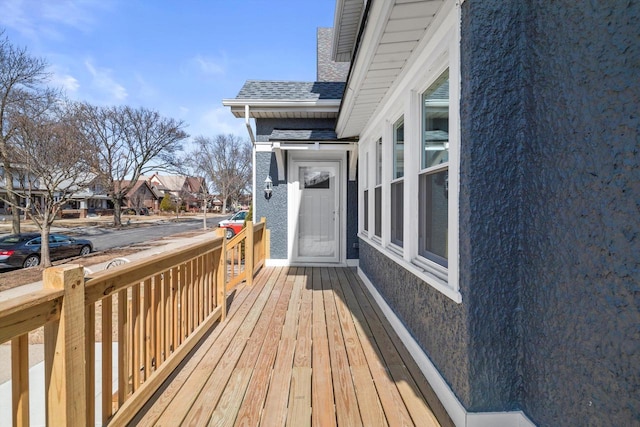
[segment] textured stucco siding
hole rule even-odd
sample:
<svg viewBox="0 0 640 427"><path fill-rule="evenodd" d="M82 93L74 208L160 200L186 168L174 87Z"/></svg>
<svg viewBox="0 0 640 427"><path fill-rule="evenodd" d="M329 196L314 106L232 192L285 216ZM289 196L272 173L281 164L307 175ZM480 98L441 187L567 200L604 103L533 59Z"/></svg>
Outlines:
<svg viewBox="0 0 640 427"><path fill-rule="evenodd" d="M471 1L462 4L461 87L460 281L463 304L468 305L470 397L462 402L472 411L521 409L538 425L632 425L640 422L639 374L640 358L640 265L640 160L639 117L640 105L640 3L627 1L574 3Z"/></svg>
<svg viewBox="0 0 640 427"><path fill-rule="evenodd" d="M523 148L526 158L525 166L523 223L527 225L522 257L523 353L523 410L541 426L576 425L609 426L640 425L640 1L583 2L579 5L538 0L531 3L528 43L532 48L527 63L527 78L531 83L531 101L526 110L525 120L533 125Z"/></svg>
<svg viewBox="0 0 640 427"><path fill-rule="evenodd" d="M519 147L522 143L525 123L522 119L524 93L521 86L523 69L521 59L522 51L525 47L522 2L472 1L463 4L461 58L461 123L459 227L460 243L460 289L467 314L469 333L467 353L471 388L469 400L463 402L469 412L517 410L520 379L518 375L519 349L518 333L519 297L518 267L522 228L520 220L521 190L521 163Z"/></svg>
<svg viewBox="0 0 640 427"><path fill-rule="evenodd" d="M278 181L277 166L274 153L268 152L256 152L256 198L255 202L256 218L266 217L267 225L270 230L270 237L271 241L270 252L271 259L287 259L287 242L288 236L287 232L288 204L287 187L286 180ZM271 198L266 200L263 193L264 181L267 176L271 176L273 183L273 190Z"/></svg>

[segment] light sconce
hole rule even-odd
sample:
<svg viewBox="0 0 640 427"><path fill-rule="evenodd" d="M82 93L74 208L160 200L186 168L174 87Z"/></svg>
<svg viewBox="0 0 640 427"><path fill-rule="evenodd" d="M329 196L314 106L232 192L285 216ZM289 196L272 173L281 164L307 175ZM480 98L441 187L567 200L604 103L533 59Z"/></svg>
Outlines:
<svg viewBox="0 0 640 427"><path fill-rule="evenodd" d="M272 182L272 180L270 176L268 176L265 180L265 185L264 189L265 199L269 200L271 198L273 189Z"/></svg>

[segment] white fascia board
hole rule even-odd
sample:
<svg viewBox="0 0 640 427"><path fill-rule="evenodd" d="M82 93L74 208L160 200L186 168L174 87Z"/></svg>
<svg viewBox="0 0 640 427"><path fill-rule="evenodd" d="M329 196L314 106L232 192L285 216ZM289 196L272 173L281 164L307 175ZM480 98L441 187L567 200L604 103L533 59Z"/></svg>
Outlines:
<svg viewBox="0 0 640 427"><path fill-rule="evenodd" d="M223 105L231 108L231 112L237 117L244 117L245 106L249 104L251 113L278 112L292 111L301 112L316 112L337 113L340 105L340 99L318 100L276 100L228 99L223 101ZM252 113L251 117L255 117Z"/></svg>
<svg viewBox="0 0 640 427"><path fill-rule="evenodd" d="M443 50L437 47L447 42L447 38L451 28L459 25L459 3L454 0L445 0L419 42L407 60L400 74L395 78L386 93L360 130L360 135L348 135L349 130L347 124L352 115L357 93L366 79L368 69L382 37L392 10L389 4L387 9L381 11L381 6L376 9L374 2L371 13L368 22L374 22L376 27L366 31L357 56L353 65L353 72L343 97L343 106L337 121L336 130L338 138L357 137L363 138L362 131L378 120L377 118L385 114L383 110L387 109L395 102L395 98L409 85L415 85L414 77L422 72L416 65L417 62L424 62L430 54L424 52L439 52Z"/></svg>

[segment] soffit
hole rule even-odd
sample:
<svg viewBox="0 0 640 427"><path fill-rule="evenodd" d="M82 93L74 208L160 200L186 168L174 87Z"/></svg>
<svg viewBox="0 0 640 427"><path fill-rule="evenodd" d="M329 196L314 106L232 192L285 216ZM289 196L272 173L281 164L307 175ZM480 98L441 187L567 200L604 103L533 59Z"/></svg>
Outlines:
<svg viewBox="0 0 640 427"><path fill-rule="evenodd" d="M337 125L338 138L358 137L374 112L405 67L413 52L423 38L445 0L397 0L395 1L373 1L356 57L353 61L352 68L343 99Z"/></svg>
<svg viewBox="0 0 640 427"><path fill-rule="evenodd" d="M337 0L336 5L332 59L338 62L346 62L351 61L359 29L366 0Z"/></svg>

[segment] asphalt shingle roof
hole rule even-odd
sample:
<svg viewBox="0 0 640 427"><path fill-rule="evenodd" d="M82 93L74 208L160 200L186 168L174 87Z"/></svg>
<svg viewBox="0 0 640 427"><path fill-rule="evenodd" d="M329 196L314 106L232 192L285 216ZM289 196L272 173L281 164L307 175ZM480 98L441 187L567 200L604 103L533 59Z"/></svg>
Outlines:
<svg viewBox="0 0 640 427"><path fill-rule="evenodd" d="M337 136L334 130L328 129L297 130L284 130L274 129L269 137L269 140L280 141L333 141L337 140Z"/></svg>
<svg viewBox="0 0 640 427"><path fill-rule="evenodd" d="M235 99L268 100L306 100L341 99L345 86L345 82L314 82L282 81L247 80Z"/></svg>

